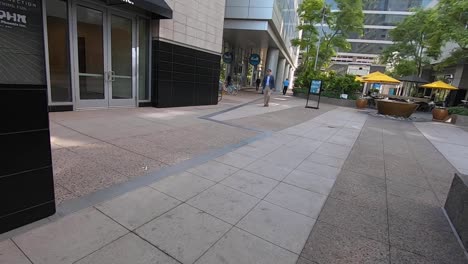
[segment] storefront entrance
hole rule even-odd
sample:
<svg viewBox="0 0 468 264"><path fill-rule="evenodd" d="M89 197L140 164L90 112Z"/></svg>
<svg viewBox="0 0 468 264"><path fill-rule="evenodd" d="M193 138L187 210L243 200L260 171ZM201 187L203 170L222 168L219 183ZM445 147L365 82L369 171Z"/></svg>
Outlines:
<svg viewBox="0 0 468 264"><path fill-rule="evenodd" d="M47 20L49 72L49 105L60 104L70 104L75 109L118 107L136 107L140 101L149 100L149 40L149 19L137 14L89 2L79 1L66 2L59 0L47 0Z"/></svg>

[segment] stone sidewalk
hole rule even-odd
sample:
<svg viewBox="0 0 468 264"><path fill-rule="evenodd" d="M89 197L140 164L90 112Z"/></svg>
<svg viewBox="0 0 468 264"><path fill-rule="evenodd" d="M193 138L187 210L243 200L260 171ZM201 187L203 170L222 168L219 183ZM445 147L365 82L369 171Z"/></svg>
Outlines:
<svg viewBox="0 0 468 264"><path fill-rule="evenodd" d="M368 115L345 109L335 109L308 121L265 137L179 174L173 175L105 202L64 217L53 222L2 242L0 246L2 259L13 263L72 263L295 263L330 191Z"/></svg>
<svg viewBox="0 0 468 264"><path fill-rule="evenodd" d="M464 252L452 230L442 209L449 190L455 169L447 160L412 123L369 117L343 167L301 254L301 264L314 263L457 263L468 263ZM418 127L434 127L438 124L426 123L416 123Z"/></svg>
<svg viewBox="0 0 468 264"><path fill-rule="evenodd" d="M292 263L467 263L465 256L440 207L444 202L455 168L434 147L412 123L377 118L353 109L324 106L321 111L308 110L310 120L298 118L302 123L293 125L288 119L296 113L305 113L302 106L298 103L290 107L266 109L259 117L251 114L256 108L251 104L209 117L215 121L235 127L256 126L257 137L233 149L214 156L201 165L188 166L182 171L157 180L147 181L144 185L65 216L58 216L51 222L0 242L0 263L113 263L217 263L241 264L246 263Z"/></svg>

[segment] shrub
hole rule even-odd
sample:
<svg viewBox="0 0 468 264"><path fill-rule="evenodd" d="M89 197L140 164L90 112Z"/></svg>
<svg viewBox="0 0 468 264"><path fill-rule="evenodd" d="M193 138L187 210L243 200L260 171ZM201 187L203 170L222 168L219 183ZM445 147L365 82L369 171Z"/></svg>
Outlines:
<svg viewBox="0 0 468 264"><path fill-rule="evenodd" d="M468 108L462 106L458 106L456 107L449 107L448 110L449 114L455 114L459 115L468 116Z"/></svg>
<svg viewBox="0 0 468 264"><path fill-rule="evenodd" d="M307 74L302 73L296 78L294 91L297 93L307 93L310 85L311 80L322 80L324 83L323 87L322 96L326 97L335 98L340 98L340 94L348 94L348 99L356 99L359 97L358 94L361 90L361 86L360 82L355 81L355 75L338 75L334 72L322 73L324 72L312 72Z"/></svg>

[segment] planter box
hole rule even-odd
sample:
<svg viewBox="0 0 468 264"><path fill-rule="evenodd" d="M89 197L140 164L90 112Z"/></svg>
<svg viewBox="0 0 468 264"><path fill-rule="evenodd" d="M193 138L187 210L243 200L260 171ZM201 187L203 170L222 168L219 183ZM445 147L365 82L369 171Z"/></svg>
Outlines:
<svg viewBox="0 0 468 264"><path fill-rule="evenodd" d="M452 123L456 124L458 126L464 126L468 127L468 116L458 115L454 115L456 114L452 115Z"/></svg>
<svg viewBox="0 0 468 264"><path fill-rule="evenodd" d="M451 187L445 204L444 208L448 216L459 236L466 250L468 250L468 175L464 175L456 173L453 179Z"/></svg>
<svg viewBox="0 0 468 264"><path fill-rule="evenodd" d="M356 100L352 100L342 99L332 98L324 97L322 96L320 100L321 103L329 104L334 105L345 107L350 107L355 108L356 106ZM307 98L307 94L299 93L294 93L294 96L302 98ZM316 95L310 95L309 99L312 100L316 101L318 100L318 96Z"/></svg>

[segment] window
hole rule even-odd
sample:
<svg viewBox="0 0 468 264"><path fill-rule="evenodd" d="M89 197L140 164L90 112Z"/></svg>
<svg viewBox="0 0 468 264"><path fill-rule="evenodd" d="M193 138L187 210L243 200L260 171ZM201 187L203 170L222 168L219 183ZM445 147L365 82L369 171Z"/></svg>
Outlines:
<svg viewBox="0 0 468 264"><path fill-rule="evenodd" d="M139 77L138 82L139 100L149 100L149 92L150 88L149 77L149 61L150 57L149 48L149 20L140 18L138 21L139 31Z"/></svg>
<svg viewBox="0 0 468 264"><path fill-rule="evenodd" d="M50 82L50 89L52 102L71 102L72 98L70 74L70 68L68 22L67 2L59 0L46 0L46 7L47 22L48 42L49 62Z"/></svg>

